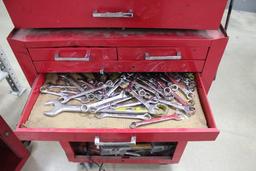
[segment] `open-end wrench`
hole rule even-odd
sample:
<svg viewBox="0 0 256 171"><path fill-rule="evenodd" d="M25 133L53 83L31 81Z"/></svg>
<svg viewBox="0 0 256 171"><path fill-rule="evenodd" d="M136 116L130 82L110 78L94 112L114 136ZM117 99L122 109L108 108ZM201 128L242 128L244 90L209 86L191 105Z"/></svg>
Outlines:
<svg viewBox="0 0 256 171"><path fill-rule="evenodd" d="M54 108L47 112L44 112L44 115L54 117L52 116L57 116L59 114L63 112L80 112L78 113L82 112L82 105L73 105L63 104L61 103L57 100L52 100L54 101L50 101L45 104L48 105L53 105L54 107Z"/></svg>
<svg viewBox="0 0 256 171"><path fill-rule="evenodd" d="M110 82L107 82L103 85L100 87L94 88L96 89L92 89L85 91L84 91L75 95L70 96L66 97L63 97L59 99L61 102L62 103L66 103L71 100L75 98L85 96L94 92L104 89L108 87L111 87L113 85L112 82L113 81L108 81Z"/></svg>
<svg viewBox="0 0 256 171"><path fill-rule="evenodd" d="M132 122L129 127L132 129L142 126L143 126L147 125L161 122L171 120L179 121L183 119L183 117L179 114L177 112L173 114L163 115L161 117L149 119L150 120L145 120L136 122Z"/></svg>
<svg viewBox="0 0 256 171"><path fill-rule="evenodd" d="M135 114L128 114L112 113L99 113L95 115L97 119L98 117L99 119L106 118L116 118L131 119L147 120L148 120L152 118L150 114L137 115Z"/></svg>
<svg viewBox="0 0 256 171"><path fill-rule="evenodd" d="M50 116L55 116L63 112L75 112L86 113L90 112L93 113L97 112L97 108L102 105L113 102L114 101L127 97L124 92L121 92L118 96L110 97L112 98L105 99L101 101L89 104L77 105L73 105L63 104L56 100L52 101L46 103L46 105L53 105L54 107L54 108L47 112L44 112L45 115Z"/></svg>
<svg viewBox="0 0 256 171"><path fill-rule="evenodd" d="M52 95L57 96L60 98L65 98L71 95L75 94L77 93L72 91L68 91L64 90L66 91L56 92L48 90L46 87L41 87L40 90L41 93L44 94L48 94ZM78 98L80 97L74 99L77 100L83 103L85 103L89 102L89 98L87 101L86 98L80 98L82 97Z"/></svg>

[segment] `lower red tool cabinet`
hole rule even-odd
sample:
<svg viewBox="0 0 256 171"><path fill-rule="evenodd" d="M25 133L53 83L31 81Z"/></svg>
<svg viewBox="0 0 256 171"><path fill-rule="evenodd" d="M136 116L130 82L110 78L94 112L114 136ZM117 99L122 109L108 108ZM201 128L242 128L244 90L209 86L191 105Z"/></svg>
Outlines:
<svg viewBox="0 0 256 171"><path fill-rule="evenodd" d="M95 29L54 29L50 30L44 29L26 29L14 30L8 38L10 44L32 88L31 92L16 129L16 133L20 139L25 140L58 141L64 150L67 156L70 161L79 162L132 163L156 163L161 164L178 163L186 146L188 141L210 141L215 140L219 132L215 125L213 112L212 114L207 98L207 93L215 76L216 72L228 39L222 28L218 30L195 31L153 30L127 30L111 29L107 30ZM143 127L134 129L111 126L104 127L90 126L76 126L76 123L72 123L73 127L60 121L56 127L51 126L52 118L49 118L49 123L38 119L35 123L31 118L43 114L35 112L34 107L44 105L40 100L40 88L45 82L48 74L67 73L104 72L191 72L195 74L197 86L198 98L202 107L203 115L205 122L203 126L196 126L162 127L158 128L154 127ZM123 144L134 144L135 142L139 146L150 146L155 148L156 152L151 154L144 153L139 156L116 156L114 152L107 148L109 145L113 146ZM98 145L107 145L101 154L97 150ZM157 149L164 149L164 153L158 153ZM47 125L42 125L43 121Z"/></svg>
<svg viewBox="0 0 256 171"><path fill-rule="evenodd" d="M1 170L8 171L17 171L21 170L21 169L27 160L30 154L28 150L26 148L15 135L12 130L7 124L4 119L0 116L0 162L1 160L0 166Z"/></svg>

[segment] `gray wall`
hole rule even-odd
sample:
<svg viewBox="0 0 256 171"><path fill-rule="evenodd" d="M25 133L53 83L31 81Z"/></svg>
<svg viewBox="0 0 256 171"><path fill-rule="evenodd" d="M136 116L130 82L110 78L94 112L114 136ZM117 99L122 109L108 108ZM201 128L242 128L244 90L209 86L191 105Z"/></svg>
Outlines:
<svg viewBox="0 0 256 171"><path fill-rule="evenodd" d="M233 9L239 10L243 11L256 12L256 0L234 0L234 5Z"/></svg>

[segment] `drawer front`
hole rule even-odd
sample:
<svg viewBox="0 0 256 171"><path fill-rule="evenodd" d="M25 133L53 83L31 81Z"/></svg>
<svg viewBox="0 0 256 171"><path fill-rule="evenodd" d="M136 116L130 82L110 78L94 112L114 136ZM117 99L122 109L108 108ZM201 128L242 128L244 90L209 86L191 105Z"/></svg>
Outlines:
<svg viewBox="0 0 256 171"><path fill-rule="evenodd" d="M131 129L130 130L129 125L122 128L115 128L109 124L109 127L93 127L96 125L92 124L92 127L82 128L77 128L77 121L75 124L76 126L67 128L66 124L59 127L49 126L51 127L39 126L36 125L27 127L27 124L33 123L30 117L31 113L35 116L44 117L43 113L38 113L33 112L33 110L34 105L41 106L45 105L43 101L36 101L39 97L40 93L40 88L46 80L45 74L39 74L32 88L32 91L25 106L17 127L16 132L20 139L25 140L37 140L60 141L69 141L94 142L95 138L99 137L101 142L132 142L132 137L136 137L136 142L156 142L189 141L215 140L218 134L218 130L216 127L213 116L209 106L206 93L199 75L196 76L197 84L197 90L199 98L203 111L206 124L202 127L159 127ZM88 121L82 121L86 123L92 122L88 117L83 118ZM52 117L47 118L48 122L52 122ZM77 115L77 116L81 120L81 116ZM41 117L39 124L42 123ZM106 123L106 120L101 121Z"/></svg>
<svg viewBox="0 0 256 171"><path fill-rule="evenodd" d="M58 28L63 27L67 28L82 27L116 27L139 28L171 28L194 29L217 29L219 26L227 0L181 0L118 0L92 0L62 0L60 6L60 1L42 0L35 1L33 0L4 0L5 4L12 19L16 27L21 28Z"/></svg>
<svg viewBox="0 0 256 171"><path fill-rule="evenodd" d="M116 48L32 48L28 50L31 56L33 62L34 61L52 61L63 62L67 61L72 62L76 61L77 62L93 62L105 60L117 60Z"/></svg>
<svg viewBox="0 0 256 171"><path fill-rule="evenodd" d="M152 48L148 47L149 48L145 47L141 48L118 48L118 59L121 60L145 60L149 61L156 60L173 60L192 59L205 59L207 55L208 49L207 47L156 47Z"/></svg>
<svg viewBox="0 0 256 171"><path fill-rule="evenodd" d="M142 61L144 60L138 61L112 61L107 61L88 62L78 61L34 61L33 63L38 73L62 72L98 72L103 70L106 72L202 72L204 65L205 61L201 60L186 60L162 61L157 60L147 61Z"/></svg>

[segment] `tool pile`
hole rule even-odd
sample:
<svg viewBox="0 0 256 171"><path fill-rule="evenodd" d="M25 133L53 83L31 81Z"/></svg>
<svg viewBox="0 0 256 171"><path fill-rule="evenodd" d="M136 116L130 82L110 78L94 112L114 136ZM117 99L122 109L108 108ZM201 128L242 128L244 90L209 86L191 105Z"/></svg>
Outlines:
<svg viewBox="0 0 256 171"><path fill-rule="evenodd" d="M63 112L77 112L83 114L93 113L98 119L109 118L119 118L136 119L141 120L130 123L130 128L135 128L146 125L170 120L174 120L178 121L183 119L188 118L196 112L194 105L194 93L196 86L193 73L113 73L109 74L105 73L99 74L79 73L81 74L58 74L58 79L56 84L48 83L42 86L40 90L42 94L49 94L58 96L58 99L47 102L46 104L54 106L52 110L44 113L47 116L55 116ZM81 105L75 105L68 103L74 100L79 101ZM169 113L172 108L175 112Z"/></svg>

